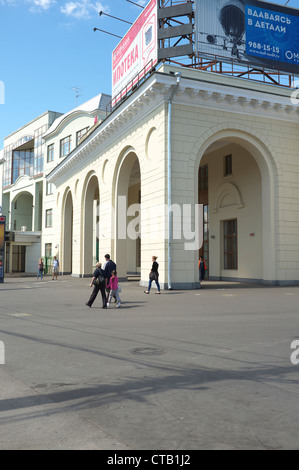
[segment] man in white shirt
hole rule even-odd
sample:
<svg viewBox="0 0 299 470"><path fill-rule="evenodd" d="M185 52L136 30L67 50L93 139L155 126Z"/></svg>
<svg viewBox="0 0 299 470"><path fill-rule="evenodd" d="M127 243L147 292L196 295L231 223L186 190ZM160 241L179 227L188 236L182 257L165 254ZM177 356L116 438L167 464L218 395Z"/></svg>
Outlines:
<svg viewBox="0 0 299 470"><path fill-rule="evenodd" d="M58 273L59 263L55 255L52 262L52 280L54 280L54 276L56 277L56 281L57 279Z"/></svg>

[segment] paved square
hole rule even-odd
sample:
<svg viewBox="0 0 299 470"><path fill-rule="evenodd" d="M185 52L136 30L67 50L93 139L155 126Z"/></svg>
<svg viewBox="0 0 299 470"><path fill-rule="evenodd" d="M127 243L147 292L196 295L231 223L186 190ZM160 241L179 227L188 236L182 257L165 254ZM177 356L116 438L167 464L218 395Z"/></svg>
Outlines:
<svg viewBox="0 0 299 470"><path fill-rule="evenodd" d="M91 310L84 305L90 295L89 280L64 276L53 282L50 277L41 282L31 278L7 279L0 286L0 339L5 347L5 364L0 366L0 449L144 449L156 450L229 449L298 449L298 380L299 365L291 363L292 341L299 339L299 287L267 287L229 283L205 283L204 289L193 291L175 291L146 295L136 282L122 283L122 307L103 310L99 296Z"/></svg>

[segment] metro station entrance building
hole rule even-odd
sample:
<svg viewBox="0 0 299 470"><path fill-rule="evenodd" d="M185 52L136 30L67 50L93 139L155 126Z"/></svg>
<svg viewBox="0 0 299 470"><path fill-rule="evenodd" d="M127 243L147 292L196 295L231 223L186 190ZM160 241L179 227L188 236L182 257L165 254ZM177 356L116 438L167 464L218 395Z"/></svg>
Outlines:
<svg viewBox="0 0 299 470"><path fill-rule="evenodd" d="M198 257L203 253L208 267L208 277L212 280L236 280L255 281L270 285L299 284L299 107L291 101L292 89L163 64L155 71L102 122L89 133L80 143L47 177L47 181L54 184L57 192L55 214L55 231L60 249L60 265L63 272L70 272L75 276L91 276L97 252L101 261L106 253L110 253L117 265L119 278L125 278L131 273L140 273L141 284L146 285L153 255L158 256L161 287L192 289L198 287ZM196 234L200 229L203 240L202 246L196 244ZM198 219L195 205L202 207L203 217ZM169 212L172 216L169 231Z"/></svg>

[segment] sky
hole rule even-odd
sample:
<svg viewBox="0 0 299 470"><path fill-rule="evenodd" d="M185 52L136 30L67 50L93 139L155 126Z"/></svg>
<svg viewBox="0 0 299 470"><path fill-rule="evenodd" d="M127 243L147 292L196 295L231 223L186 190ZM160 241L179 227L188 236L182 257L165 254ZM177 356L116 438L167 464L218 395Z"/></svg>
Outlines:
<svg viewBox="0 0 299 470"><path fill-rule="evenodd" d="M110 15L133 23L143 9L127 0L103 0L99 1L85 0L76 1L62 0L0 0L0 87L0 149L3 148L3 138L48 110L64 113L87 101L100 93L111 94L111 84L112 80L111 65L112 52L119 42L119 38L93 30L94 26L123 37L131 25L110 17ZM299 0L289 0L287 6L299 9ZM133 0L142 6L148 4L147 0ZM288 0L274 0L274 3L284 5ZM4 91L4 100L1 99L1 90ZM100 10L107 14L99 16Z"/></svg>
<svg viewBox="0 0 299 470"><path fill-rule="evenodd" d="M104 15L99 16L99 11L132 22L143 12L141 8L125 0L105 0L99 1L83 0L79 1L57 0L0 0L0 82L4 90L4 104L0 104L0 149L3 148L3 138L48 110L64 113L87 101L100 93L111 94L111 85L112 79L111 64L112 52L119 42L119 38L93 30L94 26L123 37L131 25ZM145 5L147 0L133 0L141 5Z"/></svg>

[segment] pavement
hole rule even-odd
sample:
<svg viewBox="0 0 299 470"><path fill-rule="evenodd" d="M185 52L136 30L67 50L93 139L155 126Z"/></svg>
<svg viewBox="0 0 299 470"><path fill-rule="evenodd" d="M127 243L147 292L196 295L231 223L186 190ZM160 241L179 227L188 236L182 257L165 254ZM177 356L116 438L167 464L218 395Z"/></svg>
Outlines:
<svg viewBox="0 0 299 470"><path fill-rule="evenodd" d="M103 450L116 451L155 450L258 450L299 449L298 430L299 365L290 343L299 339L299 288L203 282L203 289L192 291L164 291L158 296L153 289L149 295L134 281L122 283L122 306L102 310L100 296L91 309L84 305L90 295L89 280L62 276L56 282L47 277L42 281L31 278L8 278L0 287L0 340L5 349L5 357L0 368L0 450Z"/></svg>

